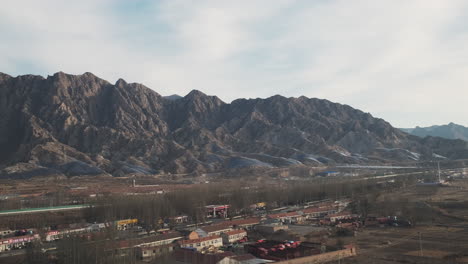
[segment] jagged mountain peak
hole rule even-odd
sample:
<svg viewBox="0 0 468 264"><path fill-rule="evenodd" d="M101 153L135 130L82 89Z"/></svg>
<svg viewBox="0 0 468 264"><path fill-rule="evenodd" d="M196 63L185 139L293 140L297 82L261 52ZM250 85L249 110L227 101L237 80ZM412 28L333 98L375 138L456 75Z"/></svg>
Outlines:
<svg viewBox="0 0 468 264"><path fill-rule="evenodd" d="M67 81L86 80L100 80L104 81L93 74L89 72L84 72L86 73L75 75L77 74L71 74L60 71L59 71L48 77L54 81Z"/></svg>
<svg viewBox="0 0 468 264"><path fill-rule="evenodd" d="M128 84L124 79L120 78L116 81L115 86L126 86Z"/></svg>
<svg viewBox="0 0 468 264"><path fill-rule="evenodd" d="M203 97L207 97L207 95L199 90L193 89L195 90L191 90L185 97L186 98L194 98Z"/></svg>
<svg viewBox="0 0 468 264"><path fill-rule="evenodd" d="M112 84L91 74L73 75L60 72L46 79L36 76L0 77L9 80L0 83L0 168L27 163L28 167L43 168L56 172L71 167L60 157L64 151L74 160L73 167L84 173L105 171L112 174L172 172L178 173L216 171L247 166L319 165L325 163L369 163L404 162L433 157L433 153L451 158L468 157L468 146L449 140L425 140L400 132L384 121L349 106L315 98L288 98L278 95L263 99L239 99L227 104L215 96L209 96L195 89L181 99L169 100L141 84L127 82L121 79ZM68 169L62 173L70 174Z"/></svg>
<svg viewBox="0 0 468 264"><path fill-rule="evenodd" d="M197 90L193 89L195 90L191 90L187 95L183 97L183 99L191 101L203 100L208 101L208 100L214 102L218 104L220 104L224 103L223 101L216 96L207 95L201 91Z"/></svg>

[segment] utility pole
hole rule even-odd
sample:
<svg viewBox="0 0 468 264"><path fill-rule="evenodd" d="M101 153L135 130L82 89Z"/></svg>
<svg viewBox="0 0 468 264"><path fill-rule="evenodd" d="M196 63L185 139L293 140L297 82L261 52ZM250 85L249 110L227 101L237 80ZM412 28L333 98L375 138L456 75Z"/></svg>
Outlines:
<svg viewBox="0 0 468 264"><path fill-rule="evenodd" d="M441 175L440 166L440 162L439 161L437 162L438 168L438 178L440 184L441 181Z"/></svg>
<svg viewBox="0 0 468 264"><path fill-rule="evenodd" d="M418 232L419 239L420 253L421 258L423 255L422 243L421 236L421 232Z"/></svg>

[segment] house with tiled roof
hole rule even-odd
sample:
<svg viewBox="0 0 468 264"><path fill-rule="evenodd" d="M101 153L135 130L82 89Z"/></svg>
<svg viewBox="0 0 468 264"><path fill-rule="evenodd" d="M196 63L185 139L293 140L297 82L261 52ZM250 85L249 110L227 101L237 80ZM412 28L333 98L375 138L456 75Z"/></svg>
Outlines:
<svg viewBox="0 0 468 264"><path fill-rule="evenodd" d="M339 213L333 214L328 216L331 222L333 223L340 220L345 219L351 219L357 217L357 215L347 211L344 211Z"/></svg>
<svg viewBox="0 0 468 264"><path fill-rule="evenodd" d="M145 245L147 246L140 246L136 247L136 250L137 258L144 261L149 261L161 256L170 254L175 250L177 245L174 243L170 243L172 244L166 244L155 246Z"/></svg>
<svg viewBox="0 0 468 264"><path fill-rule="evenodd" d="M299 223L304 221L306 219L305 218L301 213L297 212L289 212L287 213L283 213L271 214L266 217L269 219L271 219L280 221L282 223L289 223L287 224L294 223Z"/></svg>
<svg viewBox="0 0 468 264"><path fill-rule="evenodd" d="M229 225L235 228L242 228L247 230L251 230L254 226L260 224L260 218L256 217L251 217L253 218L239 219L228 221L225 222L226 225Z"/></svg>
<svg viewBox="0 0 468 264"><path fill-rule="evenodd" d="M177 240L181 239L184 237L178 232L172 231L165 234L160 234L158 235L140 239L139 242L138 246L156 246L170 244Z"/></svg>
<svg viewBox="0 0 468 264"><path fill-rule="evenodd" d="M237 230L234 230L227 232L221 234L222 239L224 244L231 244L239 241L247 237L247 233L245 230L241 229Z"/></svg>
<svg viewBox="0 0 468 264"><path fill-rule="evenodd" d="M220 247L223 245L221 236L207 236L209 237L204 237L196 239L192 239L179 241L179 244L181 248L193 248L197 250L200 250L204 248L213 246L214 247Z"/></svg>
<svg viewBox="0 0 468 264"><path fill-rule="evenodd" d="M224 223L220 224L201 227L196 229L197 230L193 231L197 233L199 237L218 236L222 233L232 231L233 229L231 225Z"/></svg>

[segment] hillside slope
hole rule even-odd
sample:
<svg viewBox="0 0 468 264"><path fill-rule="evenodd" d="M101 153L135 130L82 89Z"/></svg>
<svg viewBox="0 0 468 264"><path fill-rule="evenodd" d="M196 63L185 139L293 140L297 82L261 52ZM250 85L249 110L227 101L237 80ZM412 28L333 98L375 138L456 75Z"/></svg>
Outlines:
<svg viewBox="0 0 468 264"><path fill-rule="evenodd" d="M388 123L349 106L313 98L286 98L278 95L265 99L240 99L228 104L213 96L208 96L196 90L181 98L165 98L154 91L140 84L128 83L121 79L112 84L91 74L71 75L60 72L46 78L30 75L14 77L0 73L0 165L4 175L11 177L25 177L55 173L70 175L109 173L116 175L135 173L151 174L165 172L177 173L218 171L232 168L255 167L273 167L306 164L315 166L330 163L348 163L377 164L414 161L433 158L435 153L451 159L468 157L467 143L463 141L439 139L422 139L394 128Z"/></svg>

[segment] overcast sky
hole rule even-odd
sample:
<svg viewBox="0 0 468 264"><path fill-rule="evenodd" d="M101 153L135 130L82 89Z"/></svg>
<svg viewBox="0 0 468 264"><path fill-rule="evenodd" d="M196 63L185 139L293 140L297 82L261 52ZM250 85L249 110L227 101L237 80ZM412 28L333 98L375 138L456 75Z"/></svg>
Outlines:
<svg viewBox="0 0 468 264"><path fill-rule="evenodd" d="M453 122L468 126L468 9L468 1L446 0L384 0L378 1L340 0L231 0L227 1L131 0L123 1L93 0L67 1L33 0L29 1L9 0L2 1L0 11L0 71L14 76L24 74L51 75L58 71L76 74L91 72L111 82L121 78L131 82L142 83L163 95L177 94L184 95L194 88L229 102L237 98L264 98L277 94L289 97L307 96L327 99L349 105L385 119L397 127L423 126Z"/></svg>

